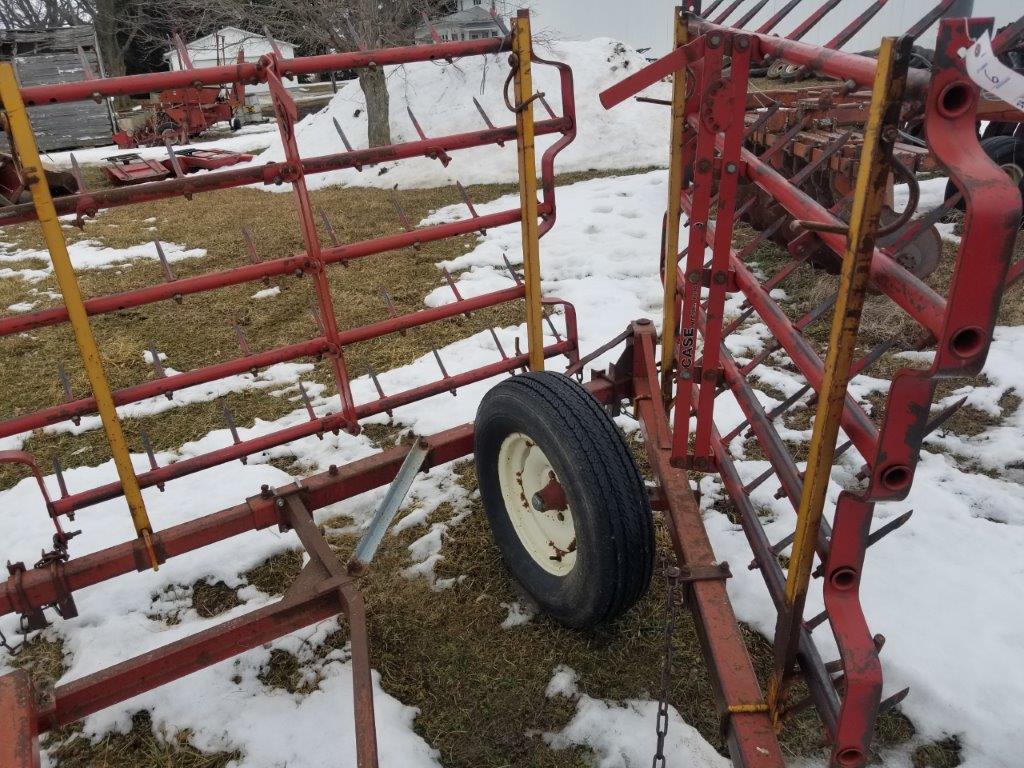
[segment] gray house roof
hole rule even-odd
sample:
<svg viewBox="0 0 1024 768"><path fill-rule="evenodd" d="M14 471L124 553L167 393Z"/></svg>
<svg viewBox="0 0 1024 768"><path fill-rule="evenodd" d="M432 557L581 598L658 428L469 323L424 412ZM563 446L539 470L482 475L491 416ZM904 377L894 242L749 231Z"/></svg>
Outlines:
<svg viewBox="0 0 1024 768"><path fill-rule="evenodd" d="M439 30L447 30L456 29L469 31L492 30L498 31L500 28L491 15L490 11L481 6L474 6L432 20L432 24ZM427 40L431 37L429 28L427 24L421 24L418 28L416 34L417 40Z"/></svg>

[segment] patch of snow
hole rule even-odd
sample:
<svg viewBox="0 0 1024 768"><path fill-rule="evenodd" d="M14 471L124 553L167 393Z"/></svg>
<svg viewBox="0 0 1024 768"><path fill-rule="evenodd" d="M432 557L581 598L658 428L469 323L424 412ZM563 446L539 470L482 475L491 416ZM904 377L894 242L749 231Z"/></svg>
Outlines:
<svg viewBox="0 0 1024 768"><path fill-rule="evenodd" d="M559 696L569 698L574 698L579 694L578 685L579 676L577 672L566 665L557 665L555 669L546 689L545 694L548 698L554 698Z"/></svg>
<svg viewBox="0 0 1024 768"><path fill-rule="evenodd" d="M253 299L259 300L261 299L273 297L278 295L282 292L280 286L274 286L269 288L263 289L257 292L250 297Z"/></svg>
<svg viewBox="0 0 1024 768"><path fill-rule="evenodd" d="M501 602L499 606L507 610L507 615L500 625L504 629L510 629L527 624L536 616L536 611L531 604L517 601L509 603Z"/></svg>
<svg viewBox="0 0 1024 768"><path fill-rule="evenodd" d="M20 302L8 306L9 310L16 313L22 313L29 312L38 305L38 302Z"/></svg>

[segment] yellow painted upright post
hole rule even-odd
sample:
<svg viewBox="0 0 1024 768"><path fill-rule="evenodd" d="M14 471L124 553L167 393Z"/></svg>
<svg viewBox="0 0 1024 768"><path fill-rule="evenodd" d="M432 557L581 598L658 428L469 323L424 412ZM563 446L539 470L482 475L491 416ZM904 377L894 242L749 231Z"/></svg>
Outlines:
<svg viewBox="0 0 1024 768"><path fill-rule="evenodd" d="M676 266L680 248L681 195L684 175L683 164L683 144L685 131L686 72L685 67L674 74L672 97L672 113L668 197L663 257L664 269L664 297L661 358L662 364L662 388L666 401L670 398L674 371L677 316L676 312L677 272ZM674 43L676 48L685 46L690 41L683 8L678 6L675 10L675 22Z"/></svg>
<svg viewBox="0 0 1024 768"><path fill-rule="evenodd" d="M536 164L532 70L532 42L529 12L521 9L513 21L512 38L517 138L522 217L522 234L529 369L539 371L544 370L544 359L539 245L538 192Z"/></svg>
<svg viewBox="0 0 1024 768"><path fill-rule="evenodd" d="M881 209L884 204L906 79L909 44L908 40L889 37L882 41L859 165L848 235L813 429L786 583L785 604L779 615L775 640L775 669L769 688L769 702L777 723L780 719L802 625L802 618L847 390Z"/></svg>
<svg viewBox="0 0 1024 768"><path fill-rule="evenodd" d="M130 455L82 297L40 158L35 139L12 65L0 62L0 94L13 147L32 198L44 240L52 260L55 276L62 294L82 360L96 403L136 531L144 541L153 569L159 566L152 542L152 530Z"/></svg>

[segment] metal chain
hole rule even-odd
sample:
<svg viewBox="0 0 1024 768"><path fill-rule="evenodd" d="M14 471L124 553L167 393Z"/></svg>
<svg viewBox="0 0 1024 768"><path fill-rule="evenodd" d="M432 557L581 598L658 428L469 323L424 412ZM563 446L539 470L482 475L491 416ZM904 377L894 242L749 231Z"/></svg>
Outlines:
<svg viewBox="0 0 1024 768"><path fill-rule="evenodd" d="M664 628L664 644L661 677L661 686L656 723L657 745L651 768L666 768L666 760L664 748L669 722L669 710L668 699L671 682L673 659L673 638L675 629L676 593L680 572L678 568L673 566L665 569L666 593L666 612Z"/></svg>

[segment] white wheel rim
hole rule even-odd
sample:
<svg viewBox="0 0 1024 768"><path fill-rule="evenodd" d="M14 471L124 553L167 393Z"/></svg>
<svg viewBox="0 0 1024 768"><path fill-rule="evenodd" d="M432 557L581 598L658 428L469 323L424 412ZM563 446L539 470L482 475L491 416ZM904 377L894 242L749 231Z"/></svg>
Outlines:
<svg viewBox="0 0 1024 768"><path fill-rule="evenodd" d="M500 447L498 458L498 476L505 507L518 537L524 548L538 565L555 576L565 576L573 570L577 559L575 526L571 509L540 511L533 506L534 496L557 477L548 459L534 441L524 434L516 432L507 436Z"/></svg>

